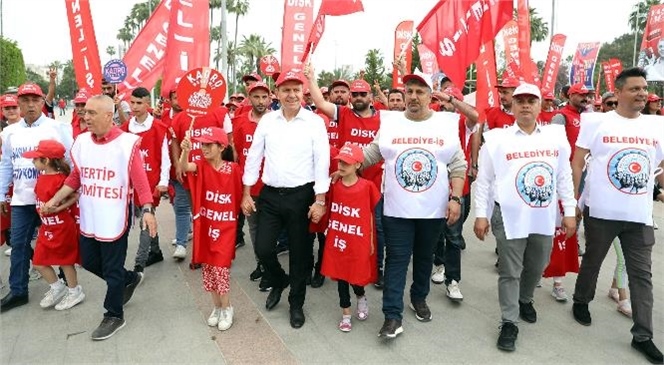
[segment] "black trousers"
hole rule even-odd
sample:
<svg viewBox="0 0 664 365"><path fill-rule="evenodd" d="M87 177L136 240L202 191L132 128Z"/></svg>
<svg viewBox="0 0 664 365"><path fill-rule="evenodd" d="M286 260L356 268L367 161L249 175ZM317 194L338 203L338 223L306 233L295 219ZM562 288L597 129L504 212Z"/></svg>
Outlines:
<svg viewBox="0 0 664 365"><path fill-rule="evenodd" d="M80 245L79 249L82 266L87 270L105 281L107 285L107 290L104 302L104 307L107 311L103 317L110 317L123 318L123 308L124 292L125 286L136 280L136 273L132 271L127 271L124 266L127 253L129 229L126 229L124 234L117 240L112 242L104 242L88 237L80 236Z"/></svg>
<svg viewBox="0 0 664 365"><path fill-rule="evenodd" d="M339 279L338 284L338 291L340 302L340 308L347 308L351 307L350 287L352 287L354 294L359 297L365 295L365 290L363 286L352 285L345 281Z"/></svg>
<svg viewBox="0 0 664 365"><path fill-rule="evenodd" d="M306 292L306 277L311 275L311 259L313 252L313 243L309 236L309 220L307 216L309 208L314 201L313 182L294 188L276 188L265 185L260 194L258 204L261 209L257 211L258 219L258 227L256 241L256 248L259 260L264 267L267 278L273 287L286 286L287 277L277 258L275 247L275 243L283 229L287 231L289 246L289 260L290 284L289 303L292 308L301 308L304 303Z"/></svg>

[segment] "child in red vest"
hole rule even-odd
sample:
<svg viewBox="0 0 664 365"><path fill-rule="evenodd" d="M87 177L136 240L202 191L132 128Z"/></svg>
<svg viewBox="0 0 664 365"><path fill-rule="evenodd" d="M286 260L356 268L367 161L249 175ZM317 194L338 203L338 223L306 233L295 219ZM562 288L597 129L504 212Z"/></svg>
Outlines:
<svg viewBox="0 0 664 365"><path fill-rule="evenodd" d="M76 223L75 214L72 210L78 199L78 194L72 194L59 205L55 213L48 215L40 213L42 222L39 231L33 258L33 265L51 287L39 304L43 308L48 308L55 305L55 310L63 310L71 308L85 299L85 295L77 281L77 273L74 265L79 261L79 232ZM70 172L70 168L64 160L65 148L62 144L54 140L41 140L38 145L37 149L23 153L23 157L33 159L34 166L41 172L37 179L36 185L34 190L37 198L37 210L39 211L44 202L48 202L63 185L65 180ZM51 265L58 265L64 272L68 287L57 276Z"/></svg>
<svg viewBox="0 0 664 365"><path fill-rule="evenodd" d="M217 326L222 332L232 327L234 310L230 303L230 267L235 255L235 241L242 188L240 167L235 163L222 160L222 153L228 145L228 137L222 128L212 127L193 141L201 144L201 151L204 158L189 163L189 154L192 149L192 142L188 135L183 140L181 144L182 151L179 162L180 166L187 174L191 191L193 214L193 247L192 264L202 264L203 285L205 290L211 293L214 308L207 322L209 326Z"/></svg>
<svg viewBox="0 0 664 365"><path fill-rule="evenodd" d="M375 219L374 214L376 205L382 196L373 182L357 176L357 170L361 167L364 157L362 149L358 145L345 144L335 158L338 162L340 177L330 188L330 206L327 216L327 232L321 272L322 274L338 281L338 290L342 312L342 319L339 324L339 329L344 332L351 331L351 306L349 284L357 297L356 317L362 321L367 319L369 311L364 285L376 282L378 273L377 269Z"/></svg>

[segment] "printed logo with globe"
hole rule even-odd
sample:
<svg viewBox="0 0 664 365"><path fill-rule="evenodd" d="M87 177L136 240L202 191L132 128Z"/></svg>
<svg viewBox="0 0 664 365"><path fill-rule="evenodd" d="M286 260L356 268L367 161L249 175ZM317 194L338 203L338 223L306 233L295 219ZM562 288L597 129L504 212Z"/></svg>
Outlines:
<svg viewBox="0 0 664 365"><path fill-rule="evenodd" d="M428 151L420 149L409 149L400 154L396 161L395 171L397 180L401 187L410 192L421 192L430 188L436 180L438 170L436 161L434 156Z"/></svg>
<svg viewBox="0 0 664 365"><path fill-rule="evenodd" d="M639 195L647 192L651 166L649 157L646 151L634 148L627 148L619 151L611 157L608 163L607 170L608 177L612 185L621 192L630 195Z"/></svg>
<svg viewBox="0 0 664 365"><path fill-rule="evenodd" d="M530 162L524 166L518 171L515 184L517 189L517 193L528 206L533 207L539 207L544 208L549 206L553 199L554 193L554 189L553 180L554 182L553 168L548 164L544 162Z"/></svg>

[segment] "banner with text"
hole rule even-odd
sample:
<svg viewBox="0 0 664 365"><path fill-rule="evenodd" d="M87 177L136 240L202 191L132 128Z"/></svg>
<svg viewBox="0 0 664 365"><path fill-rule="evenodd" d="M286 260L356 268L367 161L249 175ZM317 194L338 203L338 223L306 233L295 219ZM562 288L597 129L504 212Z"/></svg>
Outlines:
<svg viewBox="0 0 664 365"><path fill-rule="evenodd" d="M287 70L294 68L298 68L303 69L302 60L305 55L305 50L307 38L311 31L313 23L313 1L304 1L284 0L284 13L282 33L281 56L281 65L282 69Z"/></svg>
<svg viewBox="0 0 664 365"><path fill-rule="evenodd" d="M573 57L572 63L570 67L570 76L569 74L570 85L578 83L582 83L589 89L594 89L594 71L598 54L601 46L601 42L588 42L586 43L579 43L576 51Z"/></svg>
<svg viewBox="0 0 664 365"><path fill-rule="evenodd" d="M406 64L406 70L410 70L412 62L412 53L411 40L413 36L414 21L401 21L395 29L394 46L394 59L398 59L400 57L404 57ZM392 88L403 87L403 82L397 68L393 68L392 83Z"/></svg>
<svg viewBox="0 0 664 365"><path fill-rule="evenodd" d="M651 5L643 35L639 57L638 66L643 68L648 72L647 81L664 81L664 38L662 37L664 34L664 4L662 5Z"/></svg>
<svg viewBox="0 0 664 365"><path fill-rule="evenodd" d="M542 93L554 92L559 69L563 56L564 47L566 40L566 36L562 34L556 34L552 37L546 62L543 71L541 81L541 86L540 86Z"/></svg>
<svg viewBox="0 0 664 365"><path fill-rule="evenodd" d="M519 30L518 32L519 27L516 20L510 20L503 28L501 32L502 33L503 41L505 48L505 64L509 64L511 61L515 61L518 66L519 62L519 37L518 39Z"/></svg>
<svg viewBox="0 0 664 365"><path fill-rule="evenodd" d="M101 64L90 8L90 4L88 0L65 0L67 15L69 23L73 60L73 64L78 88L86 88L93 94L101 94Z"/></svg>
<svg viewBox="0 0 664 365"><path fill-rule="evenodd" d="M436 55L428 48L424 44L419 44L417 47L419 55L421 65L422 69L421 71L425 74L432 75L438 72L439 68L436 59Z"/></svg>
<svg viewBox="0 0 664 365"><path fill-rule="evenodd" d="M477 78L476 101L475 107L479 114L479 121L483 122L486 121L486 108L497 106L499 102L499 96L497 92L497 74L495 58L495 47L493 39L481 47L479 56L476 62L477 70Z"/></svg>

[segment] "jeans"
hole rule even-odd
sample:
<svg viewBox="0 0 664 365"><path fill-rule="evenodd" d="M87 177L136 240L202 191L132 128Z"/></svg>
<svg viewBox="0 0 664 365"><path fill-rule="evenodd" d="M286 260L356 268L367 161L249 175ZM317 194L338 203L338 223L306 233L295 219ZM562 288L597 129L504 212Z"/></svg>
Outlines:
<svg viewBox="0 0 664 365"><path fill-rule="evenodd" d="M382 310L386 319L394 319L401 320L404 306L403 301L403 294L405 287L408 267L412 256L413 264L413 282L410 289L410 302L418 302L425 301L430 289L430 283L429 279L433 262L433 250L436 242L440 235L444 219L408 219L383 216L383 220L385 232L386 256L384 275L383 306Z"/></svg>
<svg viewBox="0 0 664 365"><path fill-rule="evenodd" d="M340 302L340 308L351 308L350 287L352 287L354 293L357 297L361 297L365 295L365 290L363 286L352 285L345 281L339 279L338 284L338 291Z"/></svg>
<svg viewBox="0 0 664 365"><path fill-rule="evenodd" d="M461 280L461 255L462 235L465 207L465 205L468 205L465 199L461 197L461 212L462 216L452 225L448 226L445 219L441 226L441 233L436 245L434 253L434 265L438 266L445 265L445 284L449 285L453 279L459 283Z"/></svg>
<svg viewBox="0 0 664 365"><path fill-rule="evenodd" d="M159 238L158 233L154 238L149 236L149 231L143 228L143 214L140 208L136 207L134 209L135 217L139 218L138 219L138 226L140 230L139 237L139 243L136 255L135 261L135 265L145 267L150 253L155 254L161 253L159 245Z"/></svg>
<svg viewBox="0 0 664 365"><path fill-rule="evenodd" d="M177 180L171 180L175 190L175 196L173 201L173 205L175 216L176 240L176 244L182 246L186 247L188 242L187 237L191 229L191 212L192 208L191 203L190 192L183 187Z"/></svg>
<svg viewBox="0 0 664 365"><path fill-rule="evenodd" d="M381 194L381 198L378 202L375 208L375 220L376 228L377 250L378 270L382 270L384 266L385 248L385 235L383 225L383 216L384 196Z"/></svg>
<svg viewBox="0 0 664 365"><path fill-rule="evenodd" d="M31 244L35 230L41 222L35 205L28 205L24 206L12 206L11 229L11 238L12 250L10 260L10 268L9 281L11 293L16 296L21 296L28 295L29 269L33 251Z"/></svg>

